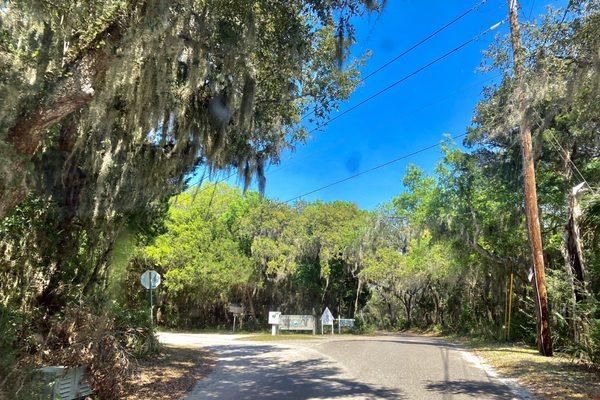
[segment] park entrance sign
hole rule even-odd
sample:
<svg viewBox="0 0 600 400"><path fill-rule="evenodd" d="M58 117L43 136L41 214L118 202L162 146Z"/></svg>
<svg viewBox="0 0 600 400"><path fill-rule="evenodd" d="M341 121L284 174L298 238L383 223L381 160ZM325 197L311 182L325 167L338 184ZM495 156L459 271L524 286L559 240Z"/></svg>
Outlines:
<svg viewBox="0 0 600 400"><path fill-rule="evenodd" d="M240 325L240 329L242 324L242 319L244 312L244 307L242 304L230 303L228 307L229 312L233 314L233 321L232 332L235 333L236 320L239 316Z"/></svg>
<svg viewBox="0 0 600 400"><path fill-rule="evenodd" d="M280 319L279 330L297 330L301 331L304 330L315 331L316 326L315 321L315 317L311 315L281 315Z"/></svg>
<svg viewBox="0 0 600 400"><path fill-rule="evenodd" d="M271 311L269 315L268 323L272 325L272 335L276 335L278 330L301 331L311 331L314 335L316 332L316 318L312 315L283 315L279 312Z"/></svg>

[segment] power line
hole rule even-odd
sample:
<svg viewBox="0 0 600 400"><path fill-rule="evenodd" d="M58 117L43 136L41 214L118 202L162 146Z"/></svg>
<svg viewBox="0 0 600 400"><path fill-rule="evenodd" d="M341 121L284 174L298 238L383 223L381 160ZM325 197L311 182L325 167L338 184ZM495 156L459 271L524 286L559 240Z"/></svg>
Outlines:
<svg viewBox="0 0 600 400"><path fill-rule="evenodd" d="M459 51L468 45L478 40L485 35L501 26L507 20L501 20L495 24L454 48L408 74L404 76L400 79L387 86L356 104L333 117L328 119L322 124L309 131L308 134L310 134L325 127L336 120L391 89L435 64L445 59L451 55ZM215 185L224 181L235 175L235 171L225 177L215 182ZM202 191L207 189L202 189Z"/></svg>
<svg viewBox="0 0 600 400"><path fill-rule="evenodd" d="M383 163L376 166L360 172L330 183L310 191L294 197L283 202L284 203L288 203L306 196L317 192L336 185L356 178L363 175L385 167L416 155L426 151L440 146L442 144L439 142L419 149L410 153L401 156ZM452 139L457 139L463 137L467 135L467 133L460 134L450 137Z"/></svg>
<svg viewBox="0 0 600 400"><path fill-rule="evenodd" d="M387 86L356 104L324 122L323 124L316 127L313 130L309 131L309 134L314 132L328 125L332 122L345 115L380 95L388 91L403 82L414 76L433 65L443 60L453 54L459 51L468 45L476 41L483 36L496 29L507 21L503 20L483 31L456 47L417 69L398 80Z"/></svg>
<svg viewBox="0 0 600 400"><path fill-rule="evenodd" d="M572 160L568 153L556 138L552 132L549 132L550 136L565 154L561 153L558 149L556 149L561 157L566 163L567 161L567 166L569 163L572 165L571 169L577 172L577 173L583 181L588 187L592 192L595 195L597 195L596 191L592 187L587 181L580 171L579 169Z"/></svg>
<svg viewBox="0 0 600 400"><path fill-rule="evenodd" d="M466 89L484 84L502 76L500 75L494 75L483 80L463 86L449 93L444 96L436 98L435 100L424 105L420 107L417 107L401 113L399 116L410 114L426 109L432 106L440 103L448 99L453 98L454 94L461 92ZM268 172L272 173L281 171L286 169L300 161L308 158L316 154L320 154L340 144L336 142L331 146L329 146L316 152L313 152L306 154L299 158L297 157L291 157L287 158L290 160L293 158L293 160L290 164L276 168Z"/></svg>
<svg viewBox="0 0 600 400"><path fill-rule="evenodd" d="M488 0L482 0L472 7L459 15L417 42L380 66L359 80L358 83L364 83L369 78L384 69L412 51L425 43L459 21L463 18L483 5ZM315 113L314 110L302 116L301 121Z"/></svg>

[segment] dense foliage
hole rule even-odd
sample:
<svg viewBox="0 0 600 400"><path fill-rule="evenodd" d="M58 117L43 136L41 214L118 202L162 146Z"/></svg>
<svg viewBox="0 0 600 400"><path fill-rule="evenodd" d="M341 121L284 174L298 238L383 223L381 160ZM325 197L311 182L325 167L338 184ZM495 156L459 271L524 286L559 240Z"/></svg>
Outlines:
<svg viewBox="0 0 600 400"><path fill-rule="evenodd" d="M487 88L477 109L462 150L449 142L444 144L444 156L438 165L435 176L427 176L416 167L410 167L403 181L406 191L393 200L392 205L403 225L410 228L411 242L407 253L382 249L377 263L366 271L377 287L384 287L368 304L378 320L397 327L397 311L401 312L403 325L432 326L501 338L506 336L507 304L510 275L515 277L510 337L534 343L535 339L535 295L529 277L531 262L525 220L518 123L514 118L516 103L507 38L500 38L487 54L486 68L500 70L504 78L498 85ZM600 183L600 40L600 11L598 1L570 2L567 9L549 12L542 20L524 26L527 66L525 78L533 131L540 213L554 341L558 348L598 363L600 268L598 253L598 187Z"/></svg>
<svg viewBox="0 0 600 400"><path fill-rule="evenodd" d="M168 0L54 1L3 1L0 6L0 260L0 327L10 326L15 336L0 342L0 383L6 383L6 374L15 360L42 352L54 327L69 319L64 310L92 303L116 318L108 290L116 240L125 233L140 243L158 233L170 197L186 188L188 177L201 167L213 172L236 170L247 186L253 178L264 188L264 167L270 162L277 163L281 151L304 139L306 133L299 123L302 114L311 111L315 122L322 120L355 88L359 60L344 60L353 41L352 17L380 9L373 1L271 0L243 1L221 0L176 1Z"/></svg>
<svg viewBox="0 0 600 400"><path fill-rule="evenodd" d="M600 28L600 1L578 0L522 26L526 63L521 83L515 81L508 37L499 37L487 52L483 69L500 71L501 82L485 89L462 147L450 141L443 143L443 156L431 177L412 165L403 178L404 191L375 211L364 211L349 202L284 204L222 184L187 188L187 179L201 167L209 172L237 170L246 188L254 178L263 189L265 166L307 135L299 121L306 112L319 124L358 83L357 60L340 69L352 39L351 17L379 7L374 1L346 0L213 0L179 1L154 0L54 1L4 1L0 7L0 388L10 382L24 399L30 371L45 363L88 364L96 391L104 398L117 397L132 355L150 354L157 347L147 316L147 294L138 283L140 273L151 267L162 273L164 283L157 292L156 322L169 327L221 327L230 325L229 302L245 305L244 325L250 329L264 328L267 311L278 309L286 313L318 313L326 305L337 315L358 317L362 328L370 324L383 328L435 328L505 338L508 313L512 312L510 338L535 342L535 295L529 279L531 261L525 222L518 130L524 120L532 127L552 330L557 348L600 364ZM510 276L514 277L513 310L507 310ZM525 98L527 114L516 110Z"/></svg>
<svg viewBox="0 0 600 400"><path fill-rule="evenodd" d="M503 80L485 91L462 149L450 141L443 143L443 155L432 177L412 165L403 179L404 192L374 212L363 212L344 202L287 205L259 199L253 193L245 197L219 185L211 205L210 189L186 194L172 201L166 233L138 253L130 265L137 273L151 265L164 272L166 281L161 300L162 323L169 325L213 326L228 321L227 302L241 302L249 308L248 314L264 323L268 309L279 308L286 312L305 312L328 305L335 313L358 316L382 328L436 328L506 339L508 314L511 314L510 338L535 343L535 294L530 279L531 258L525 223L521 159L514 108L514 82L505 38L500 37L487 54L487 68L500 69ZM566 10L552 11L540 21L525 25L526 77L533 130L538 189L553 334L557 348L593 362L600 362L600 316L598 306L600 271L598 240L600 164L600 98L599 17L598 2L571 2ZM512 308L507 310L511 274L513 278Z"/></svg>
<svg viewBox="0 0 600 400"><path fill-rule="evenodd" d="M343 315L353 315L355 304L363 305L366 298L364 288L359 285L358 270L361 266L356 254L351 251L368 225L369 215L352 204L343 202L288 205L266 200L254 192L243 196L239 189L220 184L186 191L171 201L165 232L150 245L139 248L128 265L127 278L118 284L126 284L125 290L117 290L132 307L147 308L148 300L147 295L137 282L137 278L146 268L154 268L164 276L164 286L158 291L157 322L168 326L200 328L226 326L232 318L227 309L228 303L242 303L246 309L246 323L255 329L265 325L265 316L269 310L277 309L289 313L314 313L326 304Z"/></svg>

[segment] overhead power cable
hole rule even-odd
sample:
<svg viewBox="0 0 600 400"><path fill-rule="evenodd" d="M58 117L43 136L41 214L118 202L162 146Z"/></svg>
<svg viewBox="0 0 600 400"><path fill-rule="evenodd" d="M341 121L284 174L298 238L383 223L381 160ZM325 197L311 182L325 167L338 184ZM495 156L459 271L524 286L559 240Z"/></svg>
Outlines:
<svg viewBox="0 0 600 400"><path fill-rule="evenodd" d="M393 159L368 169L352 175L346 177L330 183L289 199L282 203L288 203L299 199L306 196L320 191L339 184L356 178L363 175L367 174L379 169L383 168L421 153L434 148L438 147L442 144L438 141L437 143L424 147L412 152ZM464 133L457 135L449 137L452 139L457 139L463 137L467 135L467 133Z"/></svg>
<svg viewBox="0 0 600 400"><path fill-rule="evenodd" d="M419 111L421 111L450 99L457 93L460 93L469 88L482 85L501 77L501 75L494 75L482 80L462 86L457 89L428 103L422 106L407 110L395 116L400 116L411 115ZM335 142L330 146L328 146L317 151L305 154L300 157L293 157L293 154L286 160L293 160L286 165L282 165L269 171L271 173L279 172L289 168L300 161L304 160L313 156L330 150L334 147L339 145L339 142Z"/></svg>
<svg viewBox="0 0 600 400"><path fill-rule="evenodd" d="M451 55L459 51L468 45L476 41L490 32L496 29L507 21L506 20L502 20L464 42L458 46L431 61L410 73L404 76L400 79L387 86L356 104L333 117L326 120L323 124L316 127L313 130L309 131L309 134L321 129L341 117L358 108L364 104L384 93L435 64L445 59Z"/></svg>
<svg viewBox="0 0 600 400"><path fill-rule="evenodd" d="M482 0L469 9L465 11L439 28L415 43L414 44L386 62L365 76L359 79L358 83L364 83L366 80L400 59L409 53L425 43L436 36L440 33L456 23L483 5L488 0ZM301 121L314 114L314 110L302 116Z"/></svg>
<svg viewBox="0 0 600 400"><path fill-rule="evenodd" d="M598 194L592 186L590 185L571 158L569 154L556 138L552 132L548 131L551 137L561 150L555 147L560 156L566 163L571 165L570 168L577 173L582 180L594 195Z"/></svg>
<svg viewBox="0 0 600 400"><path fill-rule="evenodd" d="M322 124L309 131L310 134L325 127L334 121L354 110L405 81L418 74L424 70L454 54L497 28L507 21L505 19L500 21L466 41L424 65L415 70L363 100L333 117L328 119ZM234 176L236 172L233 172L223 178L215 182L216 185ZM207 189L202 189L202 191Z"/></svg>

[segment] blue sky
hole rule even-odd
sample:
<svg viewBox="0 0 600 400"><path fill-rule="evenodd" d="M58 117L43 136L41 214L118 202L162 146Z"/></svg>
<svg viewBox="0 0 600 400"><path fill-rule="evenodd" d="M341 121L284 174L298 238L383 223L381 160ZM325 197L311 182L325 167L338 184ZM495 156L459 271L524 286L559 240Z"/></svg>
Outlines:
<svg viewBox="0 0 600 400"><path fill-rule="evenodd" d="M485 74L478 71L482 58L482 51L487 48L495 35L508 33L508 23L493 32L333 122L322 131L313 133L307 143L298 146L294 152L283 154L281 164L272 166L267 171L266 197L284 201L361 171L440 141L444 134L457 135L463 133L473 117L473 109L481 97L482 87L494 81L494 73ZM460 1L438 0L389 0L386 8L381 15L372 15L356 21L356 45L352 51L357 55L368 49L372 51L372 56L362 70L364 76L418 41L476 4L478 0ZM429 41L370 78L356 90L348 101L339 107L342 111L431 61L505 18L507 11L507 0L488 0L485 4ZM413 163L431 173L440 156L439 147L370 173L305 197L309 201L320 199L324 201L343 200L355 202L362 208L371 209L389 200L403 190L401 180L408 164ZM521 19L526 19L533 5L532 18L541 13L549 3L558 6L564 1L532 0L521 0ZM229 183L240 184L233 177Z"/></svg>

